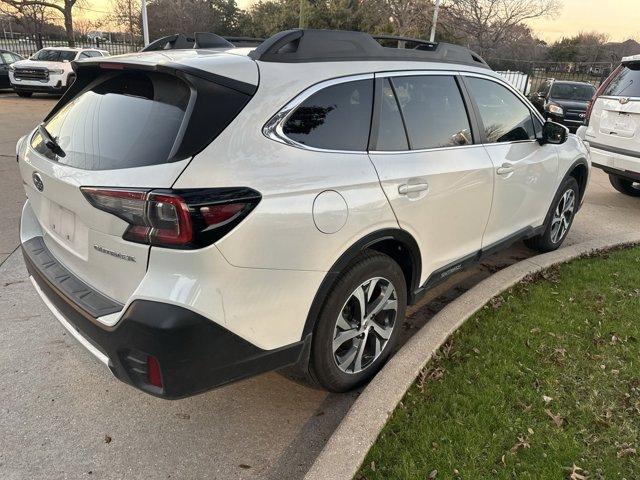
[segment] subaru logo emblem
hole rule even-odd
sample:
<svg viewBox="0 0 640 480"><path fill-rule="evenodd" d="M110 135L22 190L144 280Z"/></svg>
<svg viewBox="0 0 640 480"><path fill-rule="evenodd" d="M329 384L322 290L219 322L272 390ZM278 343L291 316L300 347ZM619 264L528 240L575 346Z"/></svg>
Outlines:
<svg viewBox="0 0 640 480"><path fill-rule="evenodd" d="M621 104L625 104L629 102L630 98L628 97L622 97L619 99L619 103Z"/></svg>
<svg viewBox="0 0 640 480"><path fill-rule="evenodd" d="M44 184L42 178L40 174L36 172L33 172L32 177L33 182L38 191L42 192L44 189Z"/></svg>

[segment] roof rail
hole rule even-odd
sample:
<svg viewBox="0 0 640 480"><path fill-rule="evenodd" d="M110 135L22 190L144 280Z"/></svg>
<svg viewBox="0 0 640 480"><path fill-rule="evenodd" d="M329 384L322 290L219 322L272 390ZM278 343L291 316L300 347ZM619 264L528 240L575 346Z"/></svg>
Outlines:
<svg viewBox="0 0 640 480"><path fill-rule="evenodd" d="M222 37L212 33L206 32L196 32L193 37L188 37L183 34L175 34L163 37L151 43L141 50L141 52L166 50L208 48L233 48L234 44Z"/></svg>
<svg viewBox="0 0 640 480"><path fill-rule="evenodd" d="M489 68L486 62L478 55L466 48L456 45L444 43L434 43L419 39L405 37L383 36L373 36L363 32L332 30L295 29L277 33L260 44L260 45L248 55L256 61L294 63L328 61L365 61L372 60L445 62L472 65L484 68ZM395 41L398 48L384 47L379 41L386 42ZM406 48L409 44L413 48Z"/></svg>

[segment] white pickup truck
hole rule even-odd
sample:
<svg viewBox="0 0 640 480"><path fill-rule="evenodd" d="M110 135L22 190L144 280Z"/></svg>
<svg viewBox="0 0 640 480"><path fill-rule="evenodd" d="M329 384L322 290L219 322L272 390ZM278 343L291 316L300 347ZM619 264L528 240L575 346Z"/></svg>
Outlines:
<svg viewBox="0 0 640 480"><path fill-rule="evenodd" d="M9 68L9 77L11 85L18 95L22 97L30 97L34 92L57 93L63 93L76 77L70 62L95 57L110 56L107 51L96 49L59 47L41 49L27 59L13 63Z"/></svg>
<svg viewBox="0 0 640 480"><path fill-rule="evenodd" d="M587 123L578 130L578 135L590 145L592 165L605 171L609 176L612 186L620 192L631 196L640 197L640 55L623 58L621 63L603 83L596 93L587 112Z"/></svg>

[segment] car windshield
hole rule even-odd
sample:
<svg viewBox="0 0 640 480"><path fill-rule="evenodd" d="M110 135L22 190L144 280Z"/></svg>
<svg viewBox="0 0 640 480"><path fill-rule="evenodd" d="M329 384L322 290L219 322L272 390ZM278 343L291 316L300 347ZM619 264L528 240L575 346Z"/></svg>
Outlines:
<svg viewBox="0 0 640 480"><path fill-rule="evenodd" d="M44 49L39 51L32 55L31 60L44 61L60 62L67 61L72 61L78 52L67 50Z"/></svg>
<svg viewBox="0 0 640 480"><path fill-rule="evenodd" d="M595 89L592 85L582 84L558 83L554 83L550 95L551 98L568 100L585 101L589 101L595 93Z"/></svg>

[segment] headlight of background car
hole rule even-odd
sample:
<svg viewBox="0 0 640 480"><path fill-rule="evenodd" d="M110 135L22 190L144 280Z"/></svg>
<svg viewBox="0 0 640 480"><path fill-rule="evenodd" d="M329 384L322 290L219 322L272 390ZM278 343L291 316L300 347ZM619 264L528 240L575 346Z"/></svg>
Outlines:
<svg viewBox="0 0 640 480"><path fill-rule="evenodd" d="M546 110L547 112L559 115L563 115L563 108L557 105L553 104L547 104L546 106Z"/></svg>
<svg viewBox="0 0 640 480"><path fill-rule="evenodd" d="M15 67L13 65L9 65L8 68L8 70L13 72L14 70L15 72Z"/></svg>
<svg viewBox="0 0 640 480"><path fill-rule="evenodd" d="M64 73L64 70L62 69L48 69L49 74L60 74Z"/></svg>

